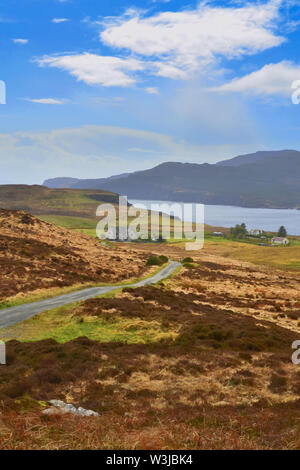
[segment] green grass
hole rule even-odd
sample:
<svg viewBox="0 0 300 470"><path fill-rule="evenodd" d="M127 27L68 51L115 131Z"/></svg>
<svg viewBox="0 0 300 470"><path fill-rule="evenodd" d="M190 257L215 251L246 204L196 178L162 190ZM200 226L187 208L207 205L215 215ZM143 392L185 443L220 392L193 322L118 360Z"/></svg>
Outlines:
<svg viewBox="0 0 300 470"><path fill-rule="evenodd" d="M92 230L96 233L97 218L74 217L70 216L58 215L42 215L38 218L44 221L55 225L61 227L69 229L78 230Z"/></svg>
<svg viewBox="0 0 300 470"><path fill-rule="evenodd" d="M99 219L93 218L76 217L60 215L43 215L38 217L39 219L57 226L82 233L87 235L93 238L97 237L96 233L96 229Z"/></svg>
<svg viewBox="0 0 300 470"><path fill-rule="evenodd" d="M65 228L83 233L95 238L96 236L96 228L100 218L92 217L81 217L65 215L60 215L44 214L37 217L42 220L60 227ZM151 219L150 214L148 218L149 235L149 239L151 239ZM174 222L175 221L171 220L170 227L170 232L171 238L173 232ZM128 217L128 226L135 218L133 217ZM116 215L116 220L117 226L119 221L118 216L118 212ZM160 217L160 227L163 223L163 219L164 218ZM188 238L186 241L190 241Z"/></svg>
<svg viewBox="0 0 300 470"><path fill-rule="evenodd" d="M115 203L119 200L117 195L108 191L95 190L63 189L53 189L41 186L33 186L15 185L14 187L2 185L0 189L0 206L4 208L13 209L20 209L20 206L31 213L41 215L56 214L64 216L85 217L95 217L96 209L101 202L103 196L104 201L111 200ZM94 199L95 194L100 199L98 201Z"/></svg>
<svg viewBox="0 0 300 470"><path fill-rule="evenodd" d="M165 339L171 339L177 336L176 328L168 327L163 327L160 321L146 321L139 318L132 318L120 317L115 315L99 317L86 317L74 316L74 310L80 303L78 303L54 309L34 317L17 325L0 330L0 339L6 341L12 339L16 339L22 342L33 342L51 338L60 343L65 343L77 338L85 336L92 340L102 342L147 343L159 341ZM116 295L116 293L109 295Z"/></svg>
<svg viewBox="0 0 300 470"><path fill-rule="evenodd" d="M148 343L171 339L175 339L178 333L178 327L175 325L164 327L160 321L146 321L139 318L132 318L120 317L113 314L105 315L102 317L74 316L74 312L83 302L77 302L72 304L47 311L35 316L30 319L13 326L0 329L0 340L7 341L14 339L23 342L33 342L51 338L55 340L59 343L65 343L79 337L85 336L93 340L101 342ZM122 286L121 288L94 298L111 298L122 292ZM168 279L172 278L180 271L181 267L180 266ZM155 273L162 269L165 265L154 271ZM162 280L161 285L168 280ZM154 275L153 272L146 277ZM124 283L124 287L129 283Z"/></svg>

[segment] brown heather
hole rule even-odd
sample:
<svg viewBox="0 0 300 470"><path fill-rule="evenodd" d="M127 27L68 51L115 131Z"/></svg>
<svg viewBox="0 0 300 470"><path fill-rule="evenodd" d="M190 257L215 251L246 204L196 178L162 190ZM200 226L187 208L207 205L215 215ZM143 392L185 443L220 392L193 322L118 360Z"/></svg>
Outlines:
<svg viewBox="0 0 300 470"><path fill-rule="evenodd" d="M298 321L300 309L299 274L227 259L204 251L192 254L193 264L183 269L175 276L159 285L134 289L126 288L114 297L91 299L74 306L66 313L81 322L90 318L117 323L121 319L132 319L132 328L138 328L138 320L145 322L159 321L163 327L174 333L169 337L143 345L143 337L135 344L114 341L101 343L82 337L61 345L52 339L34 342L19 342L13 339L7 343L8 365L0 368L0 449L300 449L300 368L291 362L291 343L300 336ZM142 256L165 254L174 259L185 258L186 252L178 245L145 246L120 245L109 252L107 256ZM68 415L47 417L42 414L43 402L54 398L100 412L99 418L81 418Z"/></svg>

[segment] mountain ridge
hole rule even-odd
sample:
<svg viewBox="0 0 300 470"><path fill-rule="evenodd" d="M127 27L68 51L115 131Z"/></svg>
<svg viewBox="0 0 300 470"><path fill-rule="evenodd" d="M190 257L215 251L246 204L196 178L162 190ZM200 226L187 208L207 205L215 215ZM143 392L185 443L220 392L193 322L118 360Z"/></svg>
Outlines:
<svg viewBox="0 0 300 470"><path fill-rule="evenodd" d="M71 188L82 189L100 189L126 195L133 199L142 199L165 200L185 202L198 202L206 204L227 205L246 207L293 208L300 208L300 152L295 150L281 150L277 151L260 151L253 154L242 155L213 164L206 163L200 164L194 163L164 162L151 169L108 178L82 180L78 178ZM57 187L60 183L60 178L45 180L44 185L51 187Z"/></svg>
<svg viewBox="0 0 300 470"><path fill-rule="evenodd" d="M221 166L238 166L257 162L271 158L282 158L292 156L300 153L299 151L288 149L284 150L268 151L258 151L254 153L242 155L239 155L230 159L221 161L216 163L216 165Z"/></svg>

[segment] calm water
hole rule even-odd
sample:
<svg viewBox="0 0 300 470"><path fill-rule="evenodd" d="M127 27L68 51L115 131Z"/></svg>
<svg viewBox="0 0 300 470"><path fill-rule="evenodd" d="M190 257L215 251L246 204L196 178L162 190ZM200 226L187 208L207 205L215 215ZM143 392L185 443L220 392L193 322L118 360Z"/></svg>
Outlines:
<svg viewBox="0 0 300 470"><path fill-rule="evenodd" d="M231 227L242 222L246 223L247 228L250 229L258 228L263 230L276 232L282 224L286 227L288 234L293 235L300 235L300 210L290 209L271 209L245 208L232 206L210 205L205 205L205 223L212 226ZM137 207L141 207L143 205L150 209L151 204L172 204L172 201L161 201L139 200L128 200ZM181 215L179 213L174 215Z"/></svg>

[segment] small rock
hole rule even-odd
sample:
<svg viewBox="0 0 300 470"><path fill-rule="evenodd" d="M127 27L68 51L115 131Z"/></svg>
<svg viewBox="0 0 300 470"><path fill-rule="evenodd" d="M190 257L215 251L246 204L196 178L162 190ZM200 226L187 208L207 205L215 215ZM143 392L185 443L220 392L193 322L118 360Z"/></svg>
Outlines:
<svg viewBox="0 0 300 470"><path fill-rule="evenodd" d="M44 409L42 412L42 414L50 416L66 414L67 412L65 411L61 408L53 407L49 407L51 408Z"/></svg>
<svg viewBox="0 0 300 470"><path fill-rule="evenodd" d="M62 406L62 410L63 409L70 412L75 412L78 410L71 404L65 404Z"/></svg>
<svg viewBox="0 0 300 470"><path fill-rule="evenodd" d="M80 406L77 410L77 413L81 414L79 415L88 416L98 416L100 415L96 412L91 410L87 410L81 407Z"/></svg>
<svg viewBox="0 0 300 470"><path fill-rule="evenodd" d="M59 400L51 400L48 402L54 406L58 407L62 407L66 404L63 401Z"/></svg>
<svg viewBox="0 0 300 470"><path fill-rule="evenodd" d="M81 407L77 409L74 405L65 403L63 401L59 400L50 400L49 404L50 403L53 407L45 409L42 413L46 415L55 415L60 414L71 413L83 416L91 417L92 416L99 416L99 413L96 412L91 410L87 410Z"/></svg>

